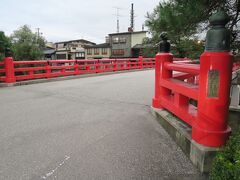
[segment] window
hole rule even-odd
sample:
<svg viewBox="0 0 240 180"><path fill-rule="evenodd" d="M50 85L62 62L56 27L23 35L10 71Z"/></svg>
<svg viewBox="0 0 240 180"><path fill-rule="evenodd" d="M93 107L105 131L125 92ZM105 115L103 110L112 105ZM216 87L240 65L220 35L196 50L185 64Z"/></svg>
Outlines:
<svg viewBox="0 0 240 180"><path fill-rule="evenodd" d="M108 53L108 49L106 48L102 48L102 54L105 55Z"/></svg>
<svg viewBox="0 0 240 180"><path fill-rule="evenodd" d="M64 48L63 45L65 44L61 43L60 44L56 44L56 48Z"/></svg>
<svg viewBox="0 0 240 180"><path fill-rule="evenodd" d="M58 59L66 59L66 54L57 54L56 57Z"/></svg>
<svg viewBox="0 0 240 180"><path fill-rule="evenodd" d="M121 37L119 40L120 43L126 43L126 38L125 37Z"/></svg>
<svg viewBox="0 0 240 180"><path fill-rule="evenodd" d="M113 43L115 44L119 43L119 38L117 37L113 37Z"/></svg>
<svg viewBox="0 0 240 180"><path fill-rule="evenodd" d="M112 49L112 54L115 55L124 55L124 49L114 49L113 51Z"/></svg>
<svg viewBox="0 0 240 180"><path fill-rule="evenodd" d="M94 48L94 55L99 55L99 48Z"/></svg>
<svg viewBox="0 0 240 180"><path fill-rule="evenodd" d="M82 52L78 52L80 53L76 53L76 58L83 58L84 57L84 53Z"/></svg>
<svg viewBox="0 0 240 180"><path fill-rule="evenodd" d="M113 41L114 44L122 43L126 43L126 39L127 41L126 37L113 37L112 41Z"/></svg>
<svg viewBox="0 0 240 180"><path fill-rule="evenodd" d="M85 53L83 52L79 52L75 54L75 59L84 59L85 57Z"/></svg>
<svg viewBox="0 0 240 180"><path fill-rule="evenodd" d="M76 48L75 49L79 46L76 44L71 44L72 48Z"/></svg>
<svg viewBox="0 0 240 180"><path fill-rule="evenodd" d="M87 55L92 55L92 49L87 49Z"/></svg>

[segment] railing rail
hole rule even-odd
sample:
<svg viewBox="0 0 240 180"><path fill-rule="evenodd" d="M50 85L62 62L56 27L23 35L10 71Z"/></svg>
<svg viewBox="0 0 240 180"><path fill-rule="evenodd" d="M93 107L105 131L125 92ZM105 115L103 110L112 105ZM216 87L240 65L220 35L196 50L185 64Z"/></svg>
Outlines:
<svg viewBox="0 0 240 180"><path fill-rule="evenodd" d="M155 58L144 58L140 56L139 58L111 59L82 60L42 60L26 61L28 60L22 61L15 61L10 57L4 59L4 62L0 62L0 82L11 83L18 81L34 79L45 78L49 78L61 76L78 75L82 74L97 73L118 71L138 69L153 68L155 67Z"/></svg>
<svg viewBox="0 0 240 180"><path fill-rule="evenodd" d="M6 80L5 75L5 66L4 62L0 62L0 82L3 81L1 82L5 82L5 78Z"/></svg>
<svg viewBox="0 0 240 180"><path fill-rule="evenodd" d="M168 63L164 63L164 66L166 69L176 71L183 72L191 74L198 75L200 71L200 67L199 65L191 64L180 64L172 63L166 62Z"/></svg>

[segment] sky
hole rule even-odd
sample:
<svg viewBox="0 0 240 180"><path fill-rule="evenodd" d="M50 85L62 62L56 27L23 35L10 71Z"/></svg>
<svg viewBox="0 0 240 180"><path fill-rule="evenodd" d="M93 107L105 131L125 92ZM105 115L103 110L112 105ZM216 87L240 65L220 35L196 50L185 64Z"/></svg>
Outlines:
<svg viewBox="0 0 240 180"><path fill-rule="evenodd" d="M117 30L116 16L113 14L117 14L117 8L119 8L120 20L120 32L126 32L128 27L130 26L130 13L131 3L134 3L135 19L135 31L142 30L142 25L144 23L147 12L152 12L159 2L159 0L101 0L103 1L97 0L1 0L0 21L0 31L4 31L6 35L11 35L13 31L26 24L29 25L33 32L37 32L37 27L48 42L55 42L79 39L85 39L97 43L103 43L105 40L105 36L111 33L115 33Z"/></svg>

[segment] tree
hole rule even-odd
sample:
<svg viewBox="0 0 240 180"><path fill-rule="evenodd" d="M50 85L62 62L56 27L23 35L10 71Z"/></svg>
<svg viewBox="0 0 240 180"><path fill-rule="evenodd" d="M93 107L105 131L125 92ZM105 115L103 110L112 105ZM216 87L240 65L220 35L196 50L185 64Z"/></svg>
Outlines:
<svg viewBox="0 0 240 180"><path fill-rule="evenodd" d="M240 0L194 0L196 1L188 0L171 0L167 2L159 3L152 13L148 13L146 18L146 25L149 29L152 35L152 43L156 44L159 40L159 36L162 31L166 31L167 32L172 45L177 56L185 57L187 53L191 47L197 45L196 43L197 35L208 28L209 25L208 20L211 15L219 9L225 10L229 15L231 20L228 26L233 36L232 42L236 42L239 35L239 24L240 18L239 14L240 4ZM199 51L196 55L201 53L202 47L198 46L200 48L195 50ZM187 47L185 43L190 43Z"/></svg>
<svg viewBox="0 0 240 180"><path fill-rule="evenodd" d="M194 12L195 16L191 16L190 15L191 23L201 25L202 28L198 28L198 31L206 30L208 27L208 22L207 22L210 16L214 13L219 10L223 10L224 11L228 14L230 18L230 22L227 24L227 28L230 29L232 36L232 47L234 47L235 43L240 40L239 34L240 36L240 30L239 32L240 24L240 0L199 0L195 1L183 0L175 0L176 4L176 6L183 6L181 7L187 6L194 7L190 9L193 13Z"/></svg>
<svg viewBox="0 0 240 180"><path fill-rule="evenodd" d="M33 33L29 27L30 26L24 25L14 32L10 37L11 38L13 55L15 60L32 60L41 59L43 56L43 49L45 46L45 40L44 38Z"/></svg>
<svg viewBox="0 0 240 180"><path fill-rule="evenodd" d="M142 43L144 48L142 49L142 53L143 57L150 58L155 57L155 56L157 52L157 44L152 44L151 42L151 38L147 37L144 38Z"/></svg>
<svg viewBox="0 0 240 180"><path fill-rule="evenodd" d="M10 48L10 40L6 35L5 37L5 33L2 31L0 31L0 60L2 60L4 58L5 54L5 50L6 48Z"/></svg>

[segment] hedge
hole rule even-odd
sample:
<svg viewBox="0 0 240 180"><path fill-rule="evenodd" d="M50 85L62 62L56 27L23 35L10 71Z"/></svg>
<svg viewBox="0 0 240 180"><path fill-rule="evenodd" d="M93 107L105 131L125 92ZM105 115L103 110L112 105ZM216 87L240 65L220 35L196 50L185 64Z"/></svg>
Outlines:
<svg viewBox="0 0 240 180"><path fill-rule="evenodd" d="M215 159L214 159L212 168L209 176L210 180L240 180L240 131L238 131L238 132L232 135L227 143L225 147L221 148L218 152Z"/></svg>

